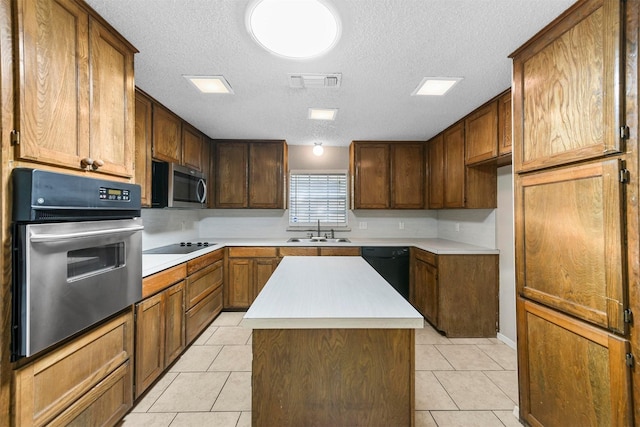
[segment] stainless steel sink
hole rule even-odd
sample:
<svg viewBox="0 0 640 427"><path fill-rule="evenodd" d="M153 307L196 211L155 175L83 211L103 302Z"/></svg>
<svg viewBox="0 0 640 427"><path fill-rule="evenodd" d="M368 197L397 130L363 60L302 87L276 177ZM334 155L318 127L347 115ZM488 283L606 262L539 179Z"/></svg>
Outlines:
<svg viewBox="0 0 640 427"><path fill-rule="evenodd" d="M346 238L330 238L316 237L311 238L292 238L288 239L288 242L309 243L350 243L350 240Z"/></svg>

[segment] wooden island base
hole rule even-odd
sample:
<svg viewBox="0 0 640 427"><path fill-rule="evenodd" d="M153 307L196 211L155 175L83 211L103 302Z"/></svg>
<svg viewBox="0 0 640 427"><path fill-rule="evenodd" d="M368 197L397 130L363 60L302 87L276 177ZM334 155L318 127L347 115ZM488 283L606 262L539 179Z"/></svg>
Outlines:
<svg viewBox="0 0 640 427"><path fill-rule="evenodd" d="M414 329L253 329L252 399L252 426L414 426Z"/></svg>

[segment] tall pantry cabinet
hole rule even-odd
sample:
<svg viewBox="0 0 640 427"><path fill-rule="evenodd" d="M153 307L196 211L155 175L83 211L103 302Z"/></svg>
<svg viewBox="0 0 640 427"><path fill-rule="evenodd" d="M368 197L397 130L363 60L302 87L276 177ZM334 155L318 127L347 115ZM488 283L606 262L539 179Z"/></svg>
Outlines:
<svg viewBox="0 0 640 427"><path fill-rule="evenodd" d="M640 419L640 373L634 365L640 351L640 340L633 322L633 313L640 317L638 237L637 53L639 2L618 0L580 0L513 54L513 162L514 166L515 230L520 418L529 426L593 425L631 426Z"/></svg>

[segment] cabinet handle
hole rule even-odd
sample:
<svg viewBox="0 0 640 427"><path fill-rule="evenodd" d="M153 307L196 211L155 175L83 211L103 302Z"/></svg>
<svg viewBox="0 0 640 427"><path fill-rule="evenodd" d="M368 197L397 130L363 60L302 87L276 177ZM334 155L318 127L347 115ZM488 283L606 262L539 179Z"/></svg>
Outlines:
<svg viewBox="0 0 640 427"><path fill-rule="evenodd" d="M93 159L89 157L86 157L80 160L82 161L80 162L81 168L85 169L89 166L92 166L94 162L94 160Z"/></svg>
<svg viewBox="0 0 640 427"><path fill-rule="evenodd" d="M97 160L94 160L92 165L91 166L93 170L97 170L100 167L104 166L104 161L103 161L99 159L95 159Z"/></svg>

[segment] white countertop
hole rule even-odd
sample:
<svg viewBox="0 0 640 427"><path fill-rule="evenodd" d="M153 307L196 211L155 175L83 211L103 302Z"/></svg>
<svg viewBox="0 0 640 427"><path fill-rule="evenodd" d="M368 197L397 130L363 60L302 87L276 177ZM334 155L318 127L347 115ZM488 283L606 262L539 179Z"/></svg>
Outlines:
<svg viewBox="0 0 640 427"><path fill-rule="evenodd" d="M414 247L440 255L463 255L498 254L499 250L444 239L432 238L414 239L398 238L353 238L350 243L311 243L287 242L288 238L256 238L252 239L244 238L231 239L227 238L221 239L204 237L196 240L213 242L217 244L188 254L143 254L143 278L150 275L200 256L217 249L227 246L332 246L358 247L369 246L403 246Z"/></svg>
<svg viewBox="0 0 640 427"><path fill-rule="evenodd" d="M423 328L423 318L417 310L412 306L361 257L319 256L288 256L283 259L245 315L241 325L257 329L302 329L335 328Z"/></svg>

